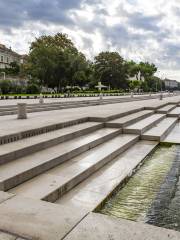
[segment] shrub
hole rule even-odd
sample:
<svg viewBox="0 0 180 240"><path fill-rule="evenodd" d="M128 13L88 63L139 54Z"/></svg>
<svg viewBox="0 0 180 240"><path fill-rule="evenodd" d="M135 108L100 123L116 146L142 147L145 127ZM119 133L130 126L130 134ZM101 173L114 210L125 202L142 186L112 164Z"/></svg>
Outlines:
<svg viewBox="0 0 180 240"><path fill-rule="evenodd" d="M26 93L29 94L39 94L40 92L40 88L37 84L31 83L33 84L29 84L26 89Z"/></svg>
<svg viewBox="0 0 180 240"><path fill-rule="evenodd" d="M1 80L0 83L0 87L2 94L7 94L11 91L12 87L12 85L11 81L7 80Z"/></svg>

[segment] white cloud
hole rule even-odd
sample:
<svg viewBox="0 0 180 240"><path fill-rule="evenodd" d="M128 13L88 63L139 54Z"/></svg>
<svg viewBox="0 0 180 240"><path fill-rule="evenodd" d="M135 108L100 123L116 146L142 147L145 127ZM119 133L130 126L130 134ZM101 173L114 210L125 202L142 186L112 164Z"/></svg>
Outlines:
<svg viewBox="0 0 180 240"><path fill-rule="evenodd" d="M73 0L68 1L63 0L60 2L56 0L46 1L39 0L38 2L34 0L25 0L22 5L19 5L18 0L14 0L13 2L0 0L0 8L8 11L0 16L0 41L8 46L21 53L28 52L31 41L43 34L54 34L61 31L66 32L75 43L78 48L82 51L90 58L102 51L108 50L113 51L119 51L125 59L133 59L136 61L147 61L154 62L165 75L172 78L180 79L180 46L180 26L178 23L180 19L180 4L179 0L123 0L83 0L79 1ZM13 15L12 20L9 18Z"/></svg>

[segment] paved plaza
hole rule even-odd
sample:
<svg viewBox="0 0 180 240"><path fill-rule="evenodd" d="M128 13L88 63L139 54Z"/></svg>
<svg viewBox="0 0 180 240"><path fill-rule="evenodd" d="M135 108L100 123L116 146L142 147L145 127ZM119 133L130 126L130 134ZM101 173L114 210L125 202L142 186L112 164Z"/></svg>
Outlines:
<svg viewBox="0 0 180 240"><path fill-rule="evenodd" d="M145 240L149 239L158 240L176 240L180 239L180 232L155 227L102 215L97 212L118 186L127 179L149 154L162 142L168 143L173 142L180 143L179 139L180 95L163 98L163 100L155 99L102 104L56 110L28 112L27 119L17 119L17 114L12 114L0 116L0 227L0 239L15 240L30 239L51 240L79 240L83 239L95 240L101 238L108 240L130 239L137 240ZM10 101L15 105L20 101L8 100L3 100L0 105L8 107ZM49 103L60 99L48 99ZM35 103L35 100L25 100L29 103Z"/></svg>

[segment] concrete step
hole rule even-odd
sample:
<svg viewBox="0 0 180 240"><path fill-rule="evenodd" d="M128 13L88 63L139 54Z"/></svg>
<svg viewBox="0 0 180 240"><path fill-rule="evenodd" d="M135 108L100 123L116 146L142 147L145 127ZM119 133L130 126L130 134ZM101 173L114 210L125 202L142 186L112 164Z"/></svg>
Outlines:
<svg viewBox="0 0 180 240"><path fill-rule="evenodd" d="M131 114L128 115L114 120L112 121L110 121L105 124L107 128L108 127L125 127L136 122L145 118L153 114L154 112L155 111L148 110L144 110L142 111L141 111Z"/></svg>
<svg viewBox="0 0 180 240"><path fill-rule="evenodd" d="M129 126L124 128L123 131L125 133L141 134L143 133L159 122L167 116L164 114L154 114L142 120L137 122L137 123L130 125Z"/></svg>
<svg viewBox="0 0 180 240"><path fill-rule="evenodd" d="M58 166L22 184L10 190L9 192L22 195L28 197L35 199L40 199L52 202L56 201L60 197L76 185L81 182L87 178L96 171L109 162L118 155L124 151L129 148L139 140L139 135L121 134L120 135L86 152L81 154Z"/></svg>
<svg viewBox="0 0 180 240"><path fill-rule="evenodd" d="M172 143L176 144L180 144L180 136L179 138L180 134L180 126L179 121L175 126L170 132L163 140L162 142L168 143L172 144Z"/></svg>
<svg viewBox="0 0 180 240"><path fill-rule="evenodd" d="M176 117L180 118L180 107L177 107L175 108L169 112L167 114L168 117Z"/></svg>
<svg viewBox="0 0 180 240"><path fill-rule="evenodd" d="M172 117L168 117L164 119L155 126L141 135L141 138L147 140L149 140L162 141L175 126L178 120L178 118Z"/></svg>
<svg viewBox="0 0 180 240"><path fill-rule="evenodd" d="M82 117L82 118L64 121L60 122L52 123L48 125L46 125L42 122L41 126L39 127L34 128L29 126L30 127L25 130L22 130L22 131L18 128L13 129L12 133L8 133L5 131L1 132L0 139L0 145L8 144L12 142L19 141L17 140L28 138L33 136L42 134L53 131L61 129L67 127L75 125L82 123L84 123L88 121L88 117ZM93 122L92 120L91 122Z"/></svg>
<svg viewBox="0 0 180 240"><path fill-rule="evenodd" d="M176 108L176 105L170 104L169 104L165 106L156 110L157 114L158 113L166 114L171 111L175 108Z"/></svg>
<svg viewBox="0 0 180 240"><path fill-rule="evenodd" d="M112 121L116 119L124 117L130 114L136 113L143 110L145 108L141 107L136 107L135 109L127 110L123 112L116 114L111 115L103 118L103 122L107 122ZM102 122L102 117L94 117L92 116L88 118L90 120L88 121L93 121L98 122L96 121Z"/></svg>
<svg viewBox="0 0 180 240"><path fill-rule="evenodd" d="M18 185L23 182L28 180L56 166L84 152L118 135L121 131L120 129L106 128L102 128L104 129L97 130L93 132L77 138L64 142L52 147L37 152L25 157L19 158L14 161L4 164L0 166L0 190L7 190Z"/></svg>
<svg viewBox="0 0 180 240"><path fill-rule="evenodd" d="M103 127L103 123L88 122L84 122L86 123L83 123L64 128L39 135L24 139L22 139L18 141L7 144L2 145L0 148L0 165L16 159L22 157L26 156L30 154L56 145L62 142L64 142L83 135L94 131Z"/></svg>
<svg viewBox="0 0 180 240"><path fill-rule="evenodd" d="M158 142L150 141L142 141L144 140L138 142L130 148L123 153L118 156L84 181L78 185L68 192L58 200L55 202L58 204L71 207L77 209L86 210L86 213L95 209L103 203L110 195L125 179L131 175L133 171L153 149L157 146Z"/></svg>

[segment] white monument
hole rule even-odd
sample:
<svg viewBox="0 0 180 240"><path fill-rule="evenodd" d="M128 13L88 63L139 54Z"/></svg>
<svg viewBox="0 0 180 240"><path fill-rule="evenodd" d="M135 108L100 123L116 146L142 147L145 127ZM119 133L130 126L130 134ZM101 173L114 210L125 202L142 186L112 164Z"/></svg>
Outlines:
<svg viewBox="0 0 180 240"><path fill-rule="evenodd" d="M104 89L106 86L102 84L100 83L102 82L98 82L98 85L94 87L96 88L100 91L99 98L100 101L103 100L103 95L101 91L103 87Z"/></svg>

